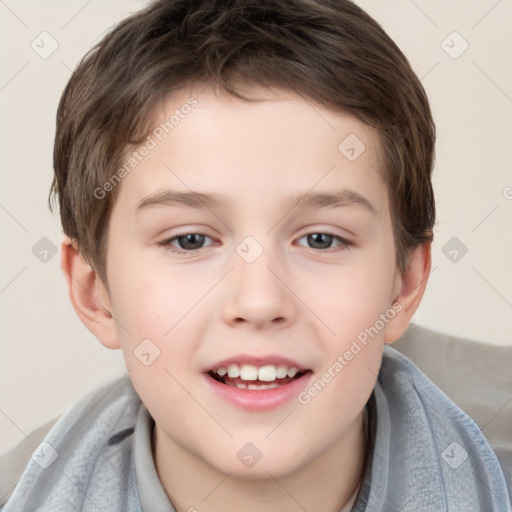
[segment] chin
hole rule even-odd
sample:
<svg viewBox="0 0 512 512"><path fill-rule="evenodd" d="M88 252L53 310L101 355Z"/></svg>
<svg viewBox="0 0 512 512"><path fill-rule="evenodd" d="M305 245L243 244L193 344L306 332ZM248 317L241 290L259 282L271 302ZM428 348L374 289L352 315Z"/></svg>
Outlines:
<svg viewBox="0 0 512 512"><path fill-rule="evenodd" d="M213 465L211 459L207 462L220 472L227 474L229 473L231 478L238 478L246 480L267 480L273 477L276 478L283 477L296 471L304 464L304 460L299 460L296 447L295 450L292 445L289 450L278 449L274 449L268 446L260 450L253 444L248 443L244 444L234 452L234 456L226 456L214 459L215 463Z"/></svg>

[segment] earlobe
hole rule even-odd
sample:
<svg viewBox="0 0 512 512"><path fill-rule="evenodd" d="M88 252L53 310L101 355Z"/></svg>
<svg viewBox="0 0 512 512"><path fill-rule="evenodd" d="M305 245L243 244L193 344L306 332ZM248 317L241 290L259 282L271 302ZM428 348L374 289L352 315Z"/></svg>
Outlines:
<svg viewBox="0 0 512 512"><path fill-rule="evenodd" d="M399 292L393 304L393 308L396 312L399 308L399 313L387 324L384 337L384 343L391 343L395 341L403 335L419 305L425 291L431 267L431 242L418 246L409 256L408 264L404 272L399 276Z"/></svg>
<svg viewBox="0 0 512 512"><path fill-rule="evenodd" d="M107 290L97 275L80 253L76 244L66 237L63 241L61 247L61 266L67 283L70 300L78 316L84 324L100 341L107 348L116 349L120 348L116 324L111 312L112 310Z"/></svg>

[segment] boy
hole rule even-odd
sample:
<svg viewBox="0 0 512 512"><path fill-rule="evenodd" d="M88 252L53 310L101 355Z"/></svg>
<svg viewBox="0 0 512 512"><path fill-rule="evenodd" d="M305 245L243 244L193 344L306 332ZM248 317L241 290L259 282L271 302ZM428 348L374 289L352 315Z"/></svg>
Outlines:
<svg viewBox="0 0 512 512"><path fill-rule="evenodd" d="M477 426L409 361L387 345L402 336L424 293L430 269L430 247L435 211L431 180L435 132L426 95L403 54L375 22L350 1L158 1L121 23L82 61L65 89L58 111L52 194L58 197L66 239L62 245L62 262L71 300L79 317L105 347L122 350L129 374L122 381L89 395L59 420L32 458L4 510L214 511L511 510L501 466ZM446 464L442 452L461 462Z"/></svg>

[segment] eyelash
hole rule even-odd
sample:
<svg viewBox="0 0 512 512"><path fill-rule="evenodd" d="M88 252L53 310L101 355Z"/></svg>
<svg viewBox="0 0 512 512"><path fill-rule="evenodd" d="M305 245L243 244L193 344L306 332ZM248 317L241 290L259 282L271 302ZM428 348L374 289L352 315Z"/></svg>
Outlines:
<svg viewBox="0 0 512 512"><path fill-rule="evenodd" d="M163 248L173 253L191 255L206 247L201 247L197 249L186 250L177 248L171 245L172 242L190 235L200 235L212 239L209 236L202 233L194 232L190 232L188 233L180 234L164 240L157 245L163 246ZM310 235L317 235L319 234L328 236L339 242L340 250L347 250L353 244L344 238L338 235L332 233L320 231L307 233L300 237L298 241ZM330 251L331 247L326 249L310 248L322 252L326 252Z"/></svg>

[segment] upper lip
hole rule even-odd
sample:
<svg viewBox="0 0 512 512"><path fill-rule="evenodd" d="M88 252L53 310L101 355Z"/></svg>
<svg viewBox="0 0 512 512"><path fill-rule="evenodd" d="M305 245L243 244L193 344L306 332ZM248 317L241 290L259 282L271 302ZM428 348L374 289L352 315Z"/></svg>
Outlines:
<svg viewBox="0 0 512 512"><path fill-rule="evenodd" d="M203 372L215 371L219 368L223 367L225 368L231 364L250 364L259 367L267 365L285 365L289 367L295 367L300 371L309 369L307 367L289 358L273 354L257 356L246 354L240 354L217 362L205 368Z"/></svg>

